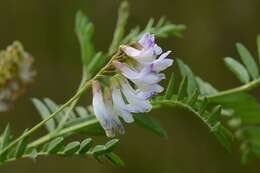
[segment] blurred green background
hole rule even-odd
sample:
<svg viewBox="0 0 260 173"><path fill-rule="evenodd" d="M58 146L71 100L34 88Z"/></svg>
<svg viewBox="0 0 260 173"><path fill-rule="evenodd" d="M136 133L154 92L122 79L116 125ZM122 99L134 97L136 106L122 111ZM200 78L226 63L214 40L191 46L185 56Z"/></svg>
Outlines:
<svg viewBox="0 0 260 173"><path fill-rule="evenodd" d="M42 98L48 96L61 104L71 96L76 89L80 79L81 71L79 48L74 32L74 20L75 12L79 9L84 10L95 24L96 28L94 43L98 49L105 50L110 42L116 19L117 11L120 1L115 0L0 0L0 48L4 48L14 40L22 41L27 50L35 56L35 64L38 74L34 84L26 95L17 101L14 109L6 113L1 113L0 129L2 130L7 122L11 123L15 135L25 128L31 127L38 122L40 118L30 102L31 97ZM122 168L117 168L107 163L101 165L91 158L84 159L80 158L61 158L55 157L39 158L36 163L30 160L21 160L0 167L0 173L55 173L59 172L66 173L74 172L81 173L116 172L137 173L141 172L166 173L172 172L193 173L208 173L231 172L244 173L259 172L259 161L254 161L245 166L241 166L238 146L234 145L232 154L226 153L206 127L191 113L177 109L166 109L151 113L158 118L169 133L169 139L165 140L145 130L133 125L128 126L126 135L121 137L121 142L117 152L126 162L126 166ZM260 0L254 0L135 0L129 0L131 7L131 15L128 27L139 25L144 26L149 18L154 16L157 20L160 16L167 16L172 22L185 24L188 28L183 39L170 38L160 42L163 48L174 50L174 56L180 57L189 64L196 74L211 82L219 89L226 89L240 84L224 66L222 59L226 56L238 56L235 50L234 43L238 41L243 42L252 52L256 52L255 39L260 30ZM36 136L46 132L42 129ZM90 98L82 104L89 103ZM257 96L257 90L253 93Z"/></svg>

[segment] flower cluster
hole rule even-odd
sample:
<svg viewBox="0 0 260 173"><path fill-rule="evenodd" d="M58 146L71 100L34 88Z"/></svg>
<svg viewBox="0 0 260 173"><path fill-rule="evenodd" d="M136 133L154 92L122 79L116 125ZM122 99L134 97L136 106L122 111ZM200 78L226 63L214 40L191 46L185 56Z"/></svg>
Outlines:
<svg viewBox="0 0 260 173"><path fill-rule="evenodd" d="M124 133L124 128L121 123L119 117L121 117L125 122L130 123L134 121L132 113L141 113L148 112L152 109L152 105L150 104L149 99L156 94L162 92L164 88L158 84L161 80L165 79L165 75L161 72L173 64L173 60L168 58L168 56L171 52L162 53L162 49L156 44L154 36L146 32L137 43L131 46L123 45L119 48L124 52L125 57L122 61L115 59L113 62L113 66L119 71L119 75L115 75L111 80L109 87L103 87L102 89L100 82L96 80L93 83L93 106L94 112L101 125L105 130L107 136L112 137L114 136L116 131L122 134Z"/></svg>
<svg viewBox="0 0 260 173"><path fill-rule="evenodd" d="M26 85L31 82L35 74L35 73L32 69L33 58L26 52L24 50L22 45L18 42L14 42L12 45L8 46L6 50L0 52L0 112L2 112L8 110L13 102L18 96L22 94L24 90Z"/></svg>

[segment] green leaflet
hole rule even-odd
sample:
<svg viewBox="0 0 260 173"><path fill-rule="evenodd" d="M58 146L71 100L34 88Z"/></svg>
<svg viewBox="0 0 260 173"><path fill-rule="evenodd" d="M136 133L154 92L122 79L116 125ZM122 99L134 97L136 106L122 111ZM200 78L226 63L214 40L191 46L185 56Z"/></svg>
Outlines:
<svg viewBox="0 0 260 173"><path fill-rule="evenodd" d="M5 148L10 142L11 138L11 129L9 124L8 123L4 131L1 136L0 150Z"/></svg>
<svg viewBox="0 0 260 173"><path fill-rule="evenodd" d="M177 59L177 62L180 69L181 74L183 78L186 76L188 81L187 86L188 84L187 91L187 92L189 96L192 95L197 88L197 83L192 71L191 70L190 68L179 59Z"/></svg>
<svg viewBox="0 0 260 173"><path fill-rule="evenodd" d="M80 142L76 141L75 141L73 142L72 142L68 144L65 146L63 151L66 156L70 156L76 153L80 148Z"/></svg>
<svg viewBox="0 0 260 173"><path fill-rule="evenodd" d="M213 87L210 83L203 80L199 77L196 77L196 79L199 89L201 95L205 96L213 94L216 94L218 92L216 88Z"/></svg>
<svg viewBox="0 0 260 173"><path fill-rule="evenodd" d="M250 108L257 107L258 107L258 104L255 98L250 95L243 92L238 92L233 94L220 96L216 97L210 98L210 102L220 104L228 108L234 108L238 110L242 109L246 107L252 107Z"/></svg>
<svg viewBox="0 0 260 173"><path fill-rule="evenodd" d="M93 148L92 152L94 156L100 156L101 155L106 154L107 151L106 150L107 148L103 145L97 145Z"/></svg>
<svg viewBox="0 0 260 173"><path fill-rule="evenodd" d="M146 115L142 115L138 114L140 115L135 115L134 118L136 123L140 126L149 130L153 132L161 137L166 138L168 138L168 134L167 133L164 129L165 128L162 128L158 121L153 118Z"/></svg>
<svg viewBox="0 0 260 173"><path fill-rule="evenodd" d="M56 111L56 109L57 111L59 107L54 101L49 98L44 98L44 102L46 106L47 108L48 106L48 108L52 113ZM64 111L63 111L59 113L58 114L55 118L57 121L58 122L60 122L64 115Z"/></svg>
<svg viewBox="0 0 260 173"><path fill-rule="evenodd" d="M161 30L158 30L157 35L159 37L165 38L169 35L177 36L178 37L182 37L182 32L186 30L186 26L184 25L177 25L173 24L170 24L163 26L159 29Z"/></svg>
<svg viewBox="0 0 260 173"><path fill-rule="evenodd" d="M76 113L80 116L78 117L86 118L90 117L89 113L87 112L86 108L85 108L82 106L79 106L75 107L75 109Z"/></svg>
<svg viewBox="0 0 260 173"><path fill-rule="evenodd" d="M144 33L145 32L149 32L153 34L158 38L164 38L169 36L182 37L183 32L186 30L186 26L184 25L179 24L177 25L165 20L164 18L160 18L156 25L155 22L153 18L151 18L148 22L144 30L140 31L140 28L138 27L133 28L125 37L121 43L122 44L130 44L134 42L140 38Z"/></svg>
<svg viewBox="0 0 260 173"><path fill-rule="evenodd" d="M108 59L104 56L102 52L100 52L96 53L93 57L93 58L88 66L87 70L86 68L88 75L89 73L89 77L91 77L95 75L98 71L98 70L102 68L102 66L106 63Z"/></svg>
<svg viewBox="0 0 260 173"><path fill-rule="evenodd" d="M43 120L47 118L50 114L50 113L49 109L45 106L43 102L42 102L38 99L37 98L33 98L32 101L34 105L38 111L41 116ZM51 119L45 123L47 130L51 132L52 131L55 129L56 125L55 126L55 121L52 119Z"/></svg>
<svg viewBox="0 0 260 173"><path fill-rule="evenodd" d="M170 79L170 80L167 87L165 94L165 99L167 99L171 98L174 93L175 93L177 89L176 80L176 75L175 77L174 73L172 73Z"/></svg>
<svg viewBox="0 0 260 173"><path fill-rule="evenodd" d="M18 144L16 145L14 154L15 158L19 158L22 157L22 156L25 152L26 151L27 143L28 138L22 138L24 139L20 140ZM26 129L23 134L27 132L28 130Z"/></svg>
<svg viewBox="0 0 260 173"><path fill-rule="evenodd" d="M12 136L10 126L8 123L4 131L1 136L0 147L0 151L6 147L10 143ZM6 161L5 160L8 153L8 151L0 155L0 162Z"/></svg>
<svg viewBox="0 0 260 173"><path fill-rule="evenodd" d="M248 83L250 80L249 74L248 73L244 66L234 59L229 57L228 57L224 59L226 65L229 69L229 70L233 72L239 80L243 83Z"/></svg>
<svg viewBox="0 0 260 173"><path fill-rule="evenodd" d="M119 140L117 139L113 139L109 141L105 144L106 150L108 152L112 152L117 146L119 144Z"/></svg>
<svg viewBox="0 0 260 173"><path fill-rule="evenodd" d="M81 142L80 147L79 154L86 154L90 149L93 143L92 139L91 138L87 138Z"/></svg>
<svg viewBox="0 0 260 173"><path fill-rule="evenodd" d="M121 160L121 158L117 155L116 154L111 152L112 153L108 153L104 156L108 157L106 158L109 159L114 165L119 166L124 166L125 165L123 160Z"/></svg>
<svg viewBox="0 0 260 173"><path fill-rule="evenodd" d="M116 52L124 36L126 24L127 24L127 20L129 15L129 6L128 2L124 0L125 1L122 1L119 8L118 13L117 25L114 33L112 42L109 49L108 54L111 55Z"/></svg>
<svg viewBox="0 0 260 173"><path fill-rule="evenodd" d="M116 155L113 151L118 142L119 141L115 139L111 139L113 140L109 141L104 145L96 145L91 151L92 154L95 158L97 160L100 162L101 162L100 157L101 156L103 155L115 165L118 166L122 166L124 165L124 161L120 159L120 157Z"/></svg>
<svg viewBox="0 0 260 173"><path fill-rule="evenodd" d="M188 82L186 75L182 80L179 86L177 96L177 100L183 100L186 94L187 88L187 80Z"/></svg>
<svg viewBox="0 0 260 173"><path fill-rule="evenodd" d="M177 59L178 65L180 69L181 74L183 78L186 76L188 81L187 82L187 93L190 98L198 88L199 90L201 95L206 96L204 95L214 94L218 92L210 83L204 81L200 78L194 75L190 68L189 68L187 64L186 64L182 61L179 59Z"/></svg>
<svg viewBox="0 0 260 173"><path fill-rule="evenodd" d="M258 67L254 59L251 54L241 43L238 43L236 44L237 48L238 52L239 52L241 60L242 60L246 67L249 73L252 77L254 79L256 79L259 75Z"/></svg>
<svg viewBox="0 0 260 173"><path fill-rule="evenodd" d="M208 105L208 99L206 98L204 98L201 103L198 111L200 113L198 114L204 115L204 111L205 112ZM204 117L204 116L203 115L203 117Z"/></svg>
<svg viewBox="0 0 260 173"><path fill-rule="evenodd" d="M189 99L188 98L187 104L191 106L192 106L197 102L199 95L200 94L198 89L196 89Z"/></svg>
<svg viewBox="0 0 260 173"><path fill-rule="evenodd" d="M153 26L155 21L154 18L150 18L144 30L144 32L150 32L148 31L152 30Z"/></svg>
<svg viewBox="0 0 260 173"><path fill-rule="evenodd" d="M94 27L93 25L85 15L80 11L78 11L76 15L75 26L75 31L77 35L80 44L81 52L81 56L82 62L86 68L86 70L94 54L94 46L93 46L91 41L94 33Z"/></svg>
<svg viewBox="0 0 260 173"><path fill-rule="evenodd" d="M257 38L257 45L258 59L260 65L260 35L258 35Z"/></svg>
<svg viewBox="0 0 260 173"><path fill-rule="evenodd" d="M213 131L214 135L216 136L218 140L226 150L230 152L231 150L231 140L233 139L232 134L229 130L224 127L219 124L221 123L218 123L214 126Z"/></svg>
<svg viewBox="0 0 260 173"><path fill-rule="evenodd" d="M214 125L218 123L219 120L220 122L221 111L222 107L219 105L215 107L214 108L212 112L207 121L211 124Z"/></svg>
<svg viewBox="0 0 260 173"><path fill-rule="evenodd" d="M47 145L47 150L46 148L47 153L54 154L61 150L64 145L64 139L63 137L59 137L54 139Z"/></svg>

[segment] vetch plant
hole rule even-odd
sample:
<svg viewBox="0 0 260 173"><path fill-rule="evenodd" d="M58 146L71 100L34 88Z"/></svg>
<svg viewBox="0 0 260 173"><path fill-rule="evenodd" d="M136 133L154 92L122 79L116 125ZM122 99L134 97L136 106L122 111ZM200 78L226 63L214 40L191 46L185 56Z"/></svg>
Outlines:
<svg viewBox="0 0 260 173"><path fill-rule="evenodd" d="M143 31L138 26L126 34L125 30L128 16L128 2L123 0L118 12L118 20L111 44L106 52L97 51L92 42L92 38L94 34L94 26L82 12L78 12L76 16L75 31L78 38L81 51L82 69L82 79L74 96L63 104L58 104L49 98L39 99L33 97L32 101L42 118L41 122L29 129L24 130L22 134L15 138L11 133L11 126L7 125L0 138L0 163L7 163L22 158L30 158L35 159L39 156L55 155L68 157L75 156L91 156L100 161L103 156L116 165L122 166L124 163L114 151L120 139L111 138L125 133L123 122L130 123L135 123L163 137L167 137L167 133L154 118L149 117L149 112L155 109L181 107L197 116L209 129L220 143L226 150L231 151L233 138L241 143L242 161L244 163L253 157L259 157L260 141L259 119L260 107L254 97L245 93L250 90L256 88L260 85L259 72L259 67L250 53L242 44L236 44L242 63L232 58L225 58L225 64L243 84L235 88L219 91L209 83L194 74L188 66L180 59L174 58L177 62L173 68L173 61L171 51L165 51L154 40L171 36L180 37L185 29L185 25L175 25L162 18L156 23L154 19L150 19ZM18 91L32 81L35 74L31 67L33 58L23 50L21 44L17 42L0 54L0 110L5 112L14 99ZM110 137L104 145L95 145L93 139L88 137L80 141L69 142L68 138L76 134L84 134L84 137L88 136L103 135ZM181 79L180 83L173 72L165 91L160 82L168 77L162 72L167 69L174 70L178 67L181 73ZM92 88L93 95L92 104L85 107L78 105L79 100ZM45 125L48 132L44 135L35 139L30 139L33 133ZM260 58L260 35L257 39L258 54ZM223 124L228 124L225 128Z"/></svg>
<svg viewBox="0 0 260 173"><path fill-rule="evenodd" d="M93 81L93 109L95 114L105 131L108 137L114 136L116 131L122 134L124 133L124 129L118 117L121 116L125 122L130 123L134 121L132 113L141 113L148 112L153 108L149 101L152 96L163 91L163 87L158 84L162 79L165 79L165 75L160 72L173 64L173 60L167 58L170 52L170 51L162 54L162 49L155 43L154 35L147 33L146 32L135 45L137 48L124 45L121 46L122 52L112 61L115 68L119 70L112 78L107 82L109 86L104 86L103 93L102 92L101 82ZM135 86L134 88L129 82L130 80ZM157 59L157 58L161 53L162 55ZM114 70L110 68L110 72Z"/></svg>

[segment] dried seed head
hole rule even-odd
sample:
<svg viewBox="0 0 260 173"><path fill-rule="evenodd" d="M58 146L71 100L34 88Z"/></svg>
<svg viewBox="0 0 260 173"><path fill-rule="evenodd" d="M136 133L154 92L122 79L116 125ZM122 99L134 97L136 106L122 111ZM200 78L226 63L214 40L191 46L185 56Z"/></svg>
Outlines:
<svg viewBox="0 0 260 173"><path fill-rule="evenodd" d="M16 41L12 45L8 46L6 50L0 51L0 112L7 111L15 100L23 93L27 85L33 81L33 77L35 76L35 72L32 68L33 60L32 56L25 51L21 43Z"/></svg>

